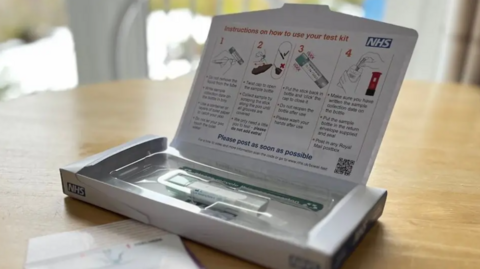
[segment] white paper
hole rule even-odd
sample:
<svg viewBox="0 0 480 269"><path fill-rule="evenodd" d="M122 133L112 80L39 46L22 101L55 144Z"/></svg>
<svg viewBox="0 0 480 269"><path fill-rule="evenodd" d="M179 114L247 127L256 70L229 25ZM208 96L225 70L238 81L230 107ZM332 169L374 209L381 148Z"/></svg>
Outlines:
<svg viewBox="0 0 480 269"><path fill-rule="evenodd" d="M220 150L269 161L350 181L361 182L367 172L379 138L383 135L386 115L390 115L392 103L397 94L416 39L412 36L391 35L368 32L354 32L297 27L267 26L256 24L234 23L218 23L214 20L200 68L176 139Z"/></svg>
<svg viewBox="0 0 480 269"><path fill-rule="evenodd" d="M59 269L66 268L79 269L122 268L143 268L147 269L166 268L190 268L194 269L199 268L188 253L179 237L156 228L131 220L127 220L114 223L81 230L56 234L30 239L25 268L30 269Z"/></svg>

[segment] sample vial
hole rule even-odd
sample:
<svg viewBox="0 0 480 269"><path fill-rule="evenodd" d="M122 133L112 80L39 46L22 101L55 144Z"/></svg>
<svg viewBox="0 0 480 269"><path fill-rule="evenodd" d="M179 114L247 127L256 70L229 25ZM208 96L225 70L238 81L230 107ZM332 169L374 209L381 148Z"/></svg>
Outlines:
<svg viewBox="0 0 480 269"><path fill-rule="evenodd" d="M320 89L324 87L329 83L328 81L320 71L309 58L305 53L301 53L296 59L296 61L301 67L315 83Z"/></svg>
<svg viewBox="0 0 480 269"><path fill-rule="evenodd" d="M229 50L229 52L233 57L238 64L241 65L245 62L244 61L243 59L238 53L234 47L231 47Z"/></svg>
<svg viewBox="0 0 480 269"><path fill-rule="evenodd" d="M258 214L266 211L268 206L269 200L268 198L261 197L216 186L215 185L184 173L177 173L162 182L173 196L181 200L189 200L209 206L214 204L214 208L226 212L236 214L243 209L247 209L246 212L250 211Z"/></svg>
<svg viewBox="0 0 480 269"><path fill-rule="evenodd" d="M372 72L372 76L370 81L369 84L368 88L365 94L365 95L370 96L374 96L378 83L379 79L380 81L381 72Z"/></svg>

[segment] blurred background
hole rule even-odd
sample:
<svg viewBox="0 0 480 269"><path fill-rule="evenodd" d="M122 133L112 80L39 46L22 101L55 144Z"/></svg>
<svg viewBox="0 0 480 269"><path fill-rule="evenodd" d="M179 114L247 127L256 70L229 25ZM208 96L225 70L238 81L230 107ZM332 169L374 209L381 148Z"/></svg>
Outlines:
<svg viewBox="0 0 480 269"><path fill-rule="evenodd" d="M195 71L207 36L212 16L281 7L285 3L326 4L333 10L352 15L391 23L416 29L421 34L406 79L438 81L456 81L476 84L476 61L468 62L468 58L478 58L477 46L480 18L475 15L480 7L475 0L293 0L289 1L275 0L0 0L0 100L7 100L34 93L70 89L79 85L134 78L149 78L153 80L173 79ZM466 79L464 74L467 69L474 73Z"/></svg>

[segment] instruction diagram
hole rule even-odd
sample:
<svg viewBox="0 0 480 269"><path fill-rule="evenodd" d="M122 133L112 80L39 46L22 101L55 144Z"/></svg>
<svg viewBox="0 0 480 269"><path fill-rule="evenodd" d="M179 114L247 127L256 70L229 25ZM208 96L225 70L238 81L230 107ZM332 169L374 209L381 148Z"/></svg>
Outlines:
<svg viewBox="0 0 480 269"><path fill-rule="evenodd" d="M252 70L252 74L254 75L258 75L263 73L270 69L272 66L272 64L269 64L266 60L266 50L264 49L259 51L255 54L255 58L256 58L254 62L255 67Z"/></svg>
<svg viewBox="0 0 480 269"><path fill-rule="evenodd" d="M223 74L225 74L229 71L232 66L236 64L241 65L245 62L244 61L243 59L234 47L231 47L228 51L224 50L214 57L213 61L212 62L220 67L223 72Z"/></svg>
<svg viewBox="0 0 480 269"><path fill-rule="evenodd" d="M262 49L255 53L254 67L251 72L254 75L258 75L264 73L269 70L271 70L271 76L273 79L277 79L281 78L284 74L289 60L291 55L292 43L287 40L279 45L276 51L276 55L273 63L267 61L267 53L266 49Z"/></svg>
<svg viewBox="0 0 480 269"><path fill-rule="evenodd" d="M273 79L278 79L282 77L285 72L283 72L286 68L286 66L290 58L290 53L292 49L292 43L287 41L281 43L277 50L277 53L274 62L274 69L272 69L271 74Z"/></svg>
<svg viewBox="0 0 480 269"><path fill-rule="evenodd" d="M301 53L295 60L302 70L304 70L310 78L314 81L317 86L321 89L328 85L329 82L321 72L318 68L305 53Z"/></svg>
<svg viewBox="0 0 480 269"><path fill-rule="evenodd" d="M368 52L359 58L357 63L351 66L346 70L343 73L340 77L339 81L337 84L338 87L343 89L345 93L352 94L356 92L358 84L363 73L365 67L373 70L377 70L383 68L384 62L378 53ZM374 96L376 88L382 72L374 71L376 72L372 72L368 88L365 93L365 95L370 96Z"/></svg>
<svg viewBox="0 0 480 269"><path fill-rule="evenodd" d="M374 96L377 86L379 79L380 81L380 76L383 74L380 72L372 72L372 75L370 80L369 85L365 94L365 95L370 96Z"/></svg>

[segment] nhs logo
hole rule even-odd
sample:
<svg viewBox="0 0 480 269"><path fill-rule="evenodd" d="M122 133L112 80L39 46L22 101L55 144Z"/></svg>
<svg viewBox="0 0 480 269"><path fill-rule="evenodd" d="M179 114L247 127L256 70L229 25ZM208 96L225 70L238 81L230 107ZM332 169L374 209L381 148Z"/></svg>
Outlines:
<svg viewBox="0 0 480 269"><path fill-rule="evenodd" d="M393 41L393 39L391 38L370 37L369 37L368 38L366 42L366 46L369 47L388 48L386 49L390 48L391 44Z"/></svg>
<svg viewBox="0 0 480 269"><path fill-rule="evenodd" d="M86 194L85 189L85 188L71 183L67 182L67 188L69 192L85 197Z"/></svg>

